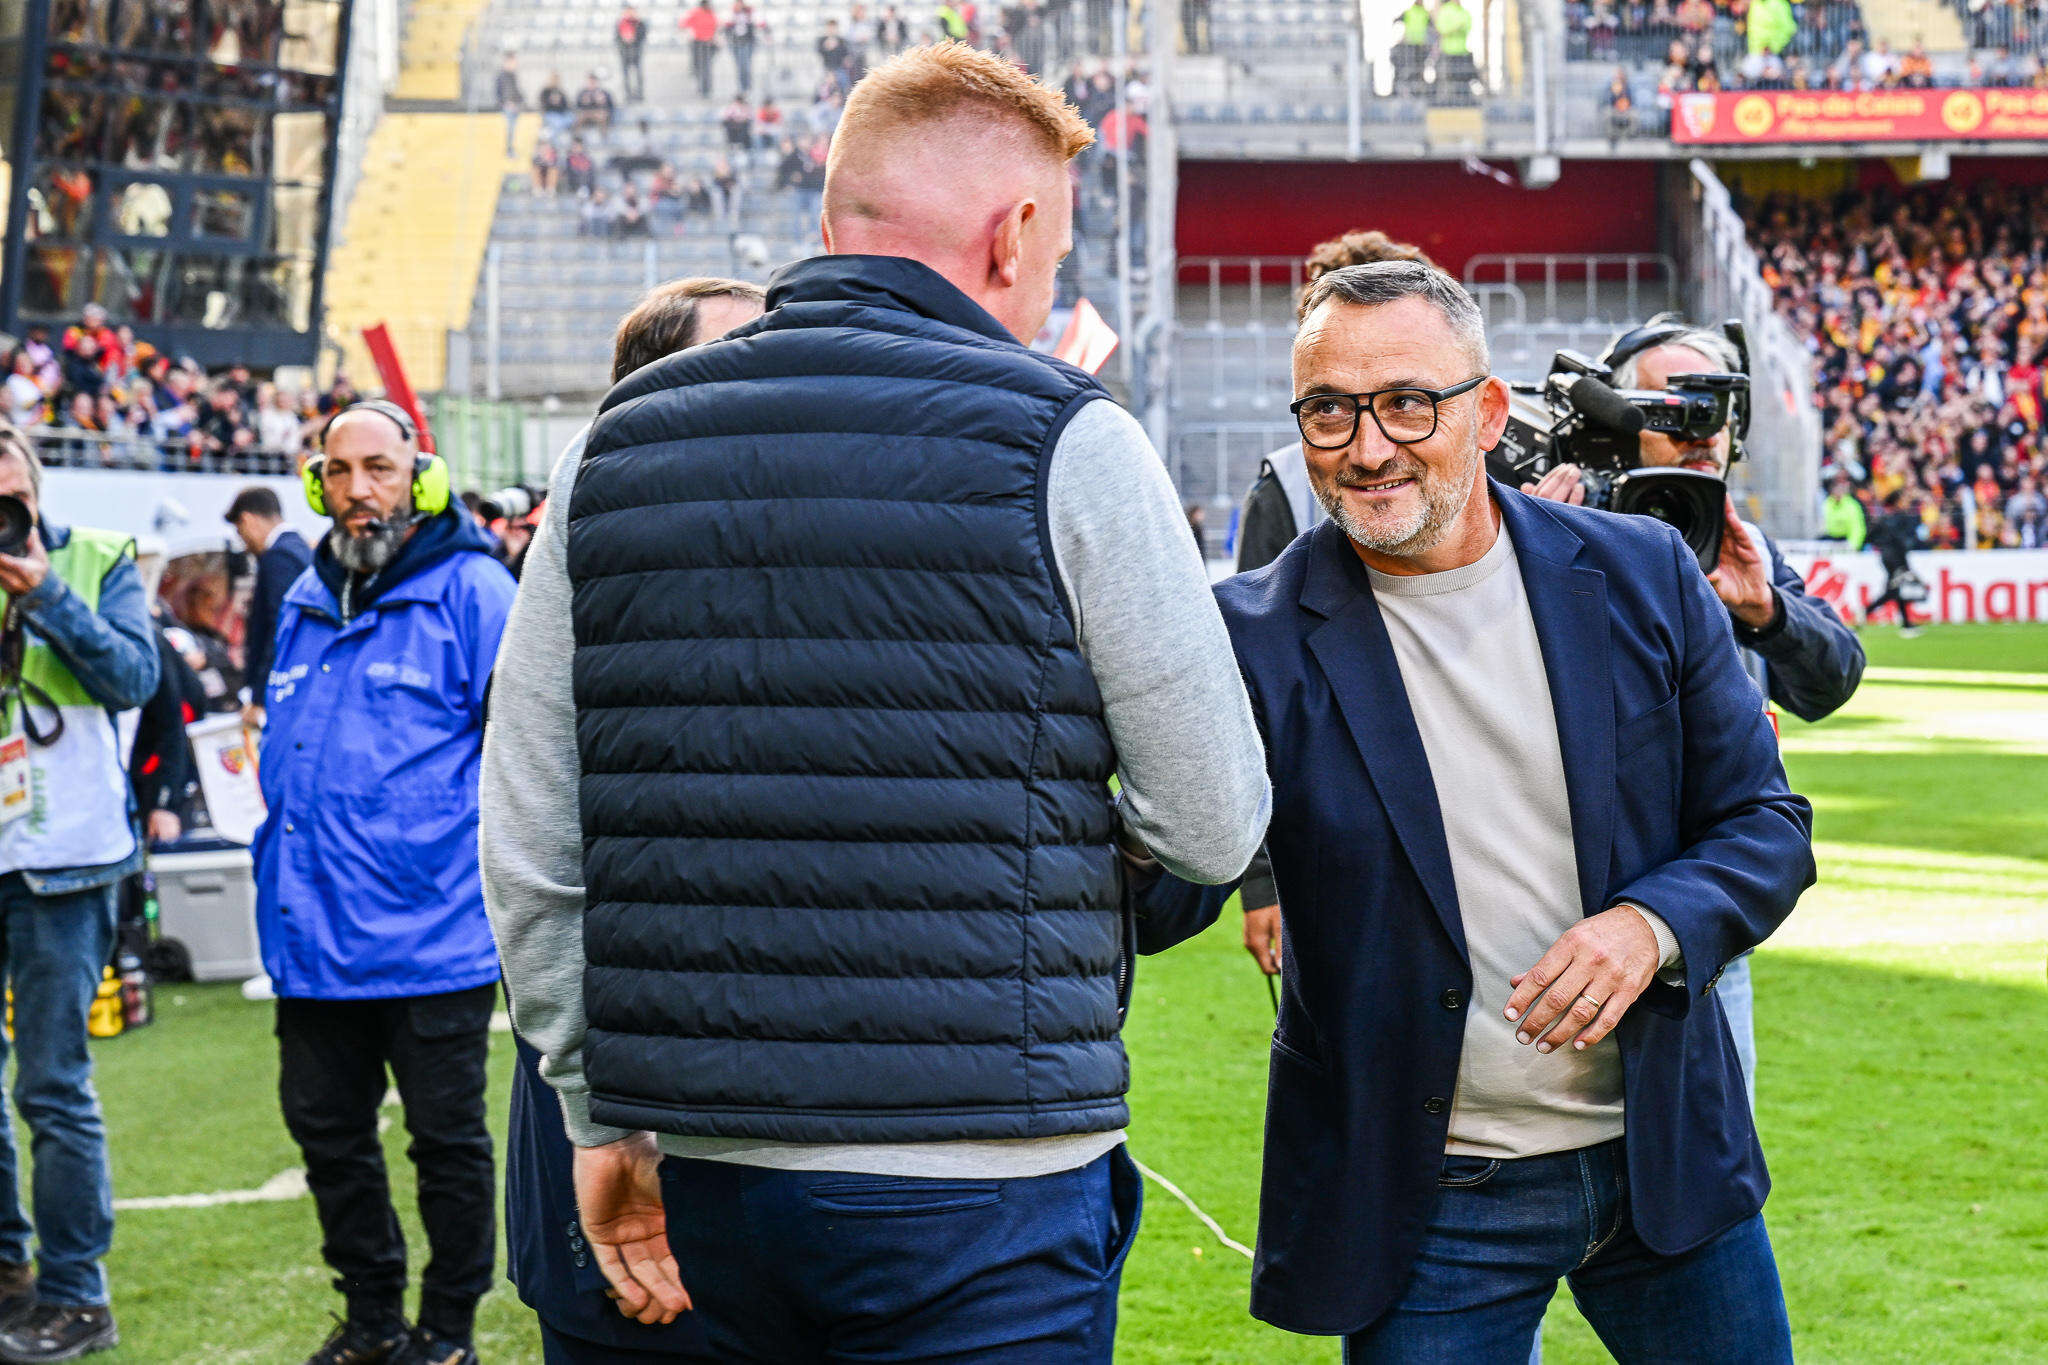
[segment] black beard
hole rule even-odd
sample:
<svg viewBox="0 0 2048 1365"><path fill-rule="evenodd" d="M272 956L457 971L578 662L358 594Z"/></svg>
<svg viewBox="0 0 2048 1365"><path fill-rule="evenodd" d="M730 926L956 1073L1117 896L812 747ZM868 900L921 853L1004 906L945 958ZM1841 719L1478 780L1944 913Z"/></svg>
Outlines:
<svg viewBox="0 0 2048 1365"><path fill-rule="evenodd" d="M336 523L328 533L328 546L338 562L347 571L367 575L374 575L390 564L404 544L410 520L402 518L378 522L370 529L359 535L353 534L342 524Z"/></svg>

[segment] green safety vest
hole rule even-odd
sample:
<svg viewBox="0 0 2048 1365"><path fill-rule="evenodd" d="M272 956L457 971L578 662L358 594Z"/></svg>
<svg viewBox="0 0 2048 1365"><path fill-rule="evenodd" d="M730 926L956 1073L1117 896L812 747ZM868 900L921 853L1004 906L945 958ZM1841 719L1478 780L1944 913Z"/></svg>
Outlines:
<svg viewBox="0 0 2048 1365"><path fill-rule="evenodd" d="M1406 45L1419 47L1427 45L1431 23L1430 13L1424 5L1418 3L1412 5L1400 15L1400 21L1403 31L1403 41Z"/></svg>
<svg viewBox="0 0 2048 1365"><path fill-rule="evenodd" d="M965 40L968 35L968 29L964 18L956 7L949 5L941 5L938 10L938 18L948 36L956 40Z"/></svg>
<svg viewBox="0 0 2048 1365"><path fill-rule="evenodd" d="M1434 19L1442 55L1460 58L1469 54L1469 36L1473 21L1468 9L1452 0L1448 0L1439 7Z"/></svg>
<svg viewBox="0 0 2048 1365"><path fill-rule="evenodd" d="M1831 495L1824 503L1824 532L1829 538L1845 540L1852 551L1861 550L1867 534L1867 520L1860 502L1852 495L1838 498Z"/></svg>
<svg viewBox="0 0 2048 1365"><path fill-rule="evenodd" d="M90 695L54 650L30 631L23 659L22 679L42 689L61 712L65 727L54 745L44 747L30 740L31 802L29 814L0 826L0 872L57 872L120 863L135 851L126 756L113 715ZM132 537L112 532L74 527L65 545L49 551L50 570L91 608L97 609L104 578L135 550ZM18 699L12 699L0 721L0 734L11 734L20 723ZM7 608L7 595L0 591L0 614Z"/></svg>

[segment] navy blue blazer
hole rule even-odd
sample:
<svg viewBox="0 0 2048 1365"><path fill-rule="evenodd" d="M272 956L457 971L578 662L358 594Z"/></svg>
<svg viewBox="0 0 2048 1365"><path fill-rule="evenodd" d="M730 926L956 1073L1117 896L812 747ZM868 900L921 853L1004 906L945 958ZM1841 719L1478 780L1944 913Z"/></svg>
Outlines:
<svg viewBox="0 0 2048 1365"><path fill-rule="evenodd" d="M643 1325L622 1315L606 1292L607 1284L583 1236L574 1195L572 1146L567 1136L556 1094L538 1074L539 1053L516 1037L517 1058L511 1092L510 1127L506 1141L505 1198L508 1274L520 1297L548 1327L568 1336L603 1346L697 1358L709 1347L700 1319L688 1312L668 1326Z"/></svg>
<svg viewBox="0 0 2048 1365"><path fill-rule="evenodd" d="M1400 1294L1436 1200L1472 980L1437 799L1395 656L1364 567L1340 528L1326 521L1264 569L1224 581L1216 591L1266 743L1275 804L1268 840L1285 926L1283 993L1271 1055L1253 1315L1296 1333L1345 1334L1368 1327ZM1654 983L1616 1029L1625 1075L1627 1156L1635 1231L1657 1253L1684 1252L1761 1209L1769 1185L1733 1045L1712 987L1723 965L1769 936L1813 879L1810 805L1789 789L1759 691L1744 671L1725 610L1676 532L1656 521L1540 501L1494 484L1494 496L1516 551L1550 683L1565 770L1584 913L1633 901L1664 917L1683 951L1685 986ZM1156 952L1212 923L1231 888L1195 887L1167 875L1138 897L1140 949Z"/></svg>

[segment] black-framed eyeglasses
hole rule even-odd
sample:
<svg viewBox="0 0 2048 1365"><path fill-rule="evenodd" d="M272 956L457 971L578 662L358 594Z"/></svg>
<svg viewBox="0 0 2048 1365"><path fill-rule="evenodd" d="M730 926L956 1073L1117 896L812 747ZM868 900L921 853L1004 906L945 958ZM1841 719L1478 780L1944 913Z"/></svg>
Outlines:
<svg viewBox="0 0 2048 1365"><path fill-rule="evenodd" d="M1429 439L1437 430L1439 405L1475 389L1490 377L1485 373L1439 391L1411 386L1361 393L1316 393L1290 403L1305 442L1317 449L1333 450L1347 447L1356 438L1361 410L1369 410L1383 435L1394 444L1413 444Z"/></svg>

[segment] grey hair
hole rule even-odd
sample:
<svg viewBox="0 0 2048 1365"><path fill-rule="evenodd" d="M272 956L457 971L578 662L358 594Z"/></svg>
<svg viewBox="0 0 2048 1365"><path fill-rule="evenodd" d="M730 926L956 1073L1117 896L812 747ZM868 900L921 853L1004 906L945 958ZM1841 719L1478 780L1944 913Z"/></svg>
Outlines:
<svg viewBox="0 0 2048 1365"><path fill-rule="evenodd" d="M25 465L32 495L40 503L43 468L33 440L29 435L8 422L0 421L0 457L14 455L21 459Z"/></svg>
<svg viewBox="0 0 2048 1365"><path fill-rule="evenodd" d="M1670 348L1681 348L1694 351L1707 358L1713 371L1740 373L1743 369L1742 359L1737 347L1722 333L1695 327L1688 327L1637 351L1615 367L1612 382L1615 388L1632 389L1639 386L1641 358L1655 351Z"/></svg>
<svg viewBox="0 0 2048 1365"><path fill-rule="evenodd" d="M1329 300L1361 306L1380 306L1411 298L1422 298L1441 311L1481 372L1491 368L1483 315L1473 297L1458 281L1440 269L1419 261L1376 261L1326 271L1309 285L1300 310L1304 319Z"/></svg>

